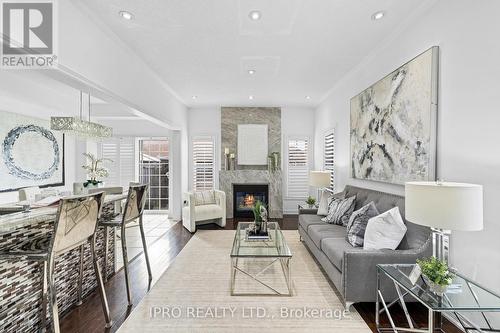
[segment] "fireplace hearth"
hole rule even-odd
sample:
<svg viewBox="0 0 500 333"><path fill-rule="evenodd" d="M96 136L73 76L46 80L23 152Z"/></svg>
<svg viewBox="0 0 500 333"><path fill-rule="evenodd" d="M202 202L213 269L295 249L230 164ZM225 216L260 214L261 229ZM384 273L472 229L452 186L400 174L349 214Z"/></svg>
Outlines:
<svg viewBox="0 0 500 333"><path fill-rule="evenodd" d="M236 217L252 218L253 214L252 209L256 201L262 201L267 207L270 201L268 200L269 194L269 186L266 184L233 184L233 216Z"/></svg>

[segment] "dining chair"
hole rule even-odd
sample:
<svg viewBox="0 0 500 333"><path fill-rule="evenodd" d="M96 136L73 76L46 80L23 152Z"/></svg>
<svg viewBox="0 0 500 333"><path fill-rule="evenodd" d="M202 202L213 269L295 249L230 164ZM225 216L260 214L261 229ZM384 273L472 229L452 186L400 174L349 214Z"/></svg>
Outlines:
<svg viewBox="0 0 500 333"><path fill-rule="evenodd" d="M19 201L27 201L34 202L36 199L36 195L41 194L41 189L37 186L33 187L29 187L23 188L18 190Z"/></svg>
<svg viewBox="0 0 500 333"><path fill-rule="evenodd" d="M106 295L100 269L96 255L96 237L97 223L103 203L105 194L102 192L94 194L61 199L56 217L53 233L41 235L27 240L18 244L14 244L5 251L0 253L0 260L24 260L40 262L41 274L42 306L41 313L41 326L44 331L46 326L47 303L49 307L49 312L52 319L51 324L52 332L60 333L56 288L55 283L55 262L57 257L79 247L80 251L80 256L78 290L78 303L81 304L82 296L84 253L84 246L90 242L90 250L104 314L107 328L112 326Z"/></svg>
<svg viewBox="0 0 500 333"><path fill-rule="evenodd" d="M152 274L143 224L143 215L148 194L149 185L145 184L139 185L130 185L127 198L123 213L111 220L99 220L99 225L108 228L120 227L120 237L122 248L123 261L125 277L127 297L129 306L132 306L132 299L128 263L128 259L126 237L126 233L127 225L137 220L139 225L148 274L148 290L150 289L152 280ZM106 242L105 247L108 248L108 242Z"/></svg>

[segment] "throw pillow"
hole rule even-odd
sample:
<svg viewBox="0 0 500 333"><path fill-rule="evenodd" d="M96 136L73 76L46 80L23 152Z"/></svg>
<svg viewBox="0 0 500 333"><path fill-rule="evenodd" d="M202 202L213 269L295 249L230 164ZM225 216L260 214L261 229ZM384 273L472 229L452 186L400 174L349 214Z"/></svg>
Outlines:
<svg viewBox="0 0 500 333"><path fill-rule="evenodd" d="M321 191L321 193L320 200L317 212L317 215L325 216L328 215L330 201L332 197L337 198L344 198L345 195L344 192L336 193L337 194L332 194L332 192L325 189Z"/></svg>
<svg viewBox="0 0 500 333"><path fill-rule="evenodd" d="M369 220L366 229L363 248L366 249L390 249L394 250L398 247L404 236L407 230L407 228L403 221L398 207L394 207L386 212L370 219Z"/></svg>
<svg viewBox="0 0 500 333"><path fill-rule="evenodd" d="M215 194L214 191L210 190L206 190L204 191L198 191L194 192L195 200L195 206L205 205L212 204L216 204Z"/></svg>
<svg viewBox="0 0 500 333"><path fill-rule="evenodd" d="M367 224L369 219L380 214L373 201L359 209L353 212L349 219L349 222L347 226L347 233L346 238L349 243L354 247L362 247L364 243L364 238Z"/></svg>
<svg viewBox="0 0 500 333"><path fill-rule="evenodd" d="M332 197L330 200L329 211L327 216L321 219L323 221L332 224L343 225L347 225L350 216L354 210L356 195L348 198L344 199Z"/></svg>

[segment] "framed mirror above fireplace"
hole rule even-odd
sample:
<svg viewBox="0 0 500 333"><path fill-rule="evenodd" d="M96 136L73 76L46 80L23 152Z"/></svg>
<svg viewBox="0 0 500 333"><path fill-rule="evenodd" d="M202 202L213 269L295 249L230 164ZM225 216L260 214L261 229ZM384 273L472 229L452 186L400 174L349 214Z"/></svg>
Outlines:
<svg viewBox="0 0 500 333"><path fill-rule="evenodd" d="M262 201L268 208L269 204L269 188L268 184L233 184L233 218L253 218L252 208L257 200Z"/></svg>

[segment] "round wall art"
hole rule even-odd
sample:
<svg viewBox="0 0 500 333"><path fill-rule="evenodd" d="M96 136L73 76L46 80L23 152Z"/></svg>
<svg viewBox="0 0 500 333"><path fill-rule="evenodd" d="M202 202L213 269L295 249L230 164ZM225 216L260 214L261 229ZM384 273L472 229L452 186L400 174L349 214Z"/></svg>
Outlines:
<svg viewBox="0 0 500 333"><path fill-rule="evenodd" d="M48 179L53 176L58 168L60 161L60 147L55 137L51 131L39 126L30 124L16 127L9 131L3 142L3 160L10 174L19 178L39 181Z"/></svg>

